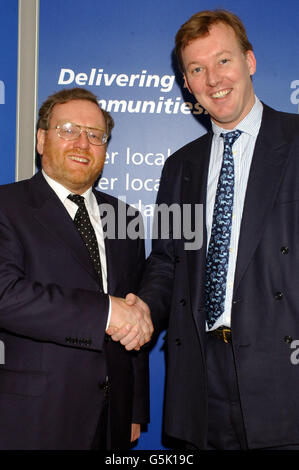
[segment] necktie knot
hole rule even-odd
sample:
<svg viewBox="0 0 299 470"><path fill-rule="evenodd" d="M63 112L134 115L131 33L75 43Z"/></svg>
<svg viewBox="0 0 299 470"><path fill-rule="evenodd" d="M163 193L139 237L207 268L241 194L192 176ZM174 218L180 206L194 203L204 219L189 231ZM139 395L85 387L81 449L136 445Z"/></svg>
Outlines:
<svg viewBox="0 0 299 470"><path fill-rule="evenodd" d="M76 194L69 194L68 196L68 200L69 199L80 207L84 206L85 204L85 200L83 196Z"/></svg>
<svg viewBox="0 0 299 470"><path fill-rule="evenodd" d="M225 147L228 146L231 148L240 135L241 135L242 131L238 130L237 130L226 133L221 133L220 136L224 139L224 143Z"/></svg>

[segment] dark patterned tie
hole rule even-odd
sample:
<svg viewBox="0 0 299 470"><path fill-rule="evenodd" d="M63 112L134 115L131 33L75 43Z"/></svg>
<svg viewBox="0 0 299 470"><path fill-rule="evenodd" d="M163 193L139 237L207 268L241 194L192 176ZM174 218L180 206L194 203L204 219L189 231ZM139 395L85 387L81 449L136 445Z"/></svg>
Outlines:
<svg viewBox="0 0 299 470"><path fill-rule="evenodd" d="M207 323L210 329L215 322L224 312L224 307L227 277L231 231L234 193L234 162L232 152L232 146L241 133L241 131L237 130L220 135L224 140L224 146L223 159L216 192L211 233L206 262L206 275L205 292Z"/></svg>
<svg viewBox="0 0 299 470"><path fill-rule="evenodd" d="M88 250L95 270L97 274L99 279L100 291L103 292L103 287L101 265L98 244L95 232L90 220L85 204L85 200L83 196L76 194L69 194L68 197L69 199L78 205L78 209L75 215L74 222Z"/></svg>

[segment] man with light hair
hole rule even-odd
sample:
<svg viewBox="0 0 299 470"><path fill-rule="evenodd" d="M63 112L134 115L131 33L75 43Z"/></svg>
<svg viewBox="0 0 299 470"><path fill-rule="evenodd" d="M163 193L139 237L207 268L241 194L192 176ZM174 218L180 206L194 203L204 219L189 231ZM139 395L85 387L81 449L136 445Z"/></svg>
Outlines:
<svg viewBox="0 0 299 470"><path fill-rule="evenodd" d="M139 296L129 295L130 302L149 307L157 333L167 322L167 369L165 403L165 432L192 448L226 450L274 448L279 449L299 449L299 393L298 370L290 359L292 341L299 337L299 268L299 220L298 216L299 174L299 116L273 110L261 102L254 92L252 78L256 70L256 59L242 22L235 14L222 10L197 12L181 27L176 36L176 53L186 86L210 116L212 129L208 133L180 149L165 163L156 204L202 204L204 209L203 244L201 249L190 251L184 249L185 239L154 240Z"/></svg>

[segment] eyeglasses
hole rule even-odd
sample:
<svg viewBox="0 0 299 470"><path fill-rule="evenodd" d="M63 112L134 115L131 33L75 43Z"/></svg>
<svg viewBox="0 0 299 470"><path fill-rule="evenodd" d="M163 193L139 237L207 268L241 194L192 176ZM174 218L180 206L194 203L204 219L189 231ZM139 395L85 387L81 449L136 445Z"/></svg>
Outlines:
<svg viewBox="0 0 299 470"><path fill-rule="evenodd" d="M87 127L88 126L81 126L71 122L64 122L59 124L55 127L49 129L56 129L57 135L61 138L65 140L70 141L78 139L83 132L85 132L89 142L94 145L100 146L106 144L108 139L108 135L103 129Z"/></svg>

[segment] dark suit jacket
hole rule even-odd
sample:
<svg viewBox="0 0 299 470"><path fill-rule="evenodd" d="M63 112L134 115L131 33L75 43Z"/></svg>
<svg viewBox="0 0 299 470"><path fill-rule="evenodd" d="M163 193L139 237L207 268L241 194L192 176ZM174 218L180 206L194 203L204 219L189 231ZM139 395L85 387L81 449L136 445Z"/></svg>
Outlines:
<svg viewBox="0 0 299 470"><path fill-rule="evenodd" d="M232 332L239 388L249 448L299 443L299 366L293 365L290 359L292 339L299 339L299 116L277 112L264 105L261 128L256 143L249 178L241 227L232 306ZM204 280L206 249L205 211L207 180L212 134L208 133L201 138L185 146L168 159L164 166L157 203L203 204L203 247L195 251L184 251L184 240L155 240L139 295L150 304L155 328L162 329L164 320L168 322L167 345L168 361L166 383L165 418L165 431L170 435L189 442L201 448L205 448L207 427L207 395L206 390Z"/></svg>
<svg viewBox="0 0 299 470"><path fill-rule="evenodd" d="M109 302L108 295L100 294L97 279L86 248L73 222L61 202L39 172L32 179L0 187L0 338L5 344L5 365L0 366L0 449L89 449L93 440L106 393L105 378L109 376L111 449L124 448L129 445L131 422L143 423L148 421L148 359L146 353L127 352L122 345L107 340L105 333ZM143 241L125 239L105 240L109 294L123 297L138 286L144 262L144 250ZM115 198L95 191L99 203L112 205L117 212L118 202ZM129 223L133 217L125 217L122 223ZM126 214L125 205L119 201L122 212Z"/></svg>

